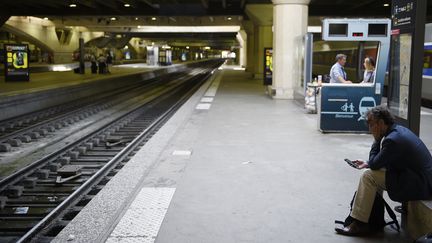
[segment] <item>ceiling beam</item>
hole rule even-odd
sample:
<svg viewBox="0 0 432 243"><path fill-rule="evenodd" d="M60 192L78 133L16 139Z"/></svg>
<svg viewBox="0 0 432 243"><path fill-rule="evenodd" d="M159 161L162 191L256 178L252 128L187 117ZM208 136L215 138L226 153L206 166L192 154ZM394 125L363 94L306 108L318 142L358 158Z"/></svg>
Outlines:
<svg viewBox="0 0 432 243"><path fill-rule="evenodd" d="M116 5L115 1L111 0L105 0L101 1L95 1L100 5L102 5L107 7L113 10L117 10L118 8L117 3Z"/></svg>
<svg viewBox="0 0 432 243"><path fill-rule="evenodd" d="M243 9L244 9L245 3L246 5L246 0L241 0L240 4L240 8Z"/></svg>
<svg viewBox="0 0 432 243"><path fill-rule="evenodd" d="M155 9L159 9L160 7L160 5L158 4L153 4L151 1L147 0L139 0L142 2Z"/></svg>
<svg viewBox="0 0 432 243"><path fill-rule="evenodd" d="M209 5L208 0L201 0L201 2L204 8L207 9L208 9Z"/></svg>
<svg viewBox="0 0 432 243"><path fill-rule="evenodd" d="M355 5L348 9L348 11L357 9L368 5L372 3L376 2L376 0L371 0L367 1L364 1L360 3L355 4Z"/></svg>
<svg viewBox="0 0 432 243"><path fill-rule="evenodd" d="M97 8L96 3L95 5L95 1L81 0L76 0L76 4L77 3L80 5L87 6L85 7L93 8L93 9Z"/></svg>

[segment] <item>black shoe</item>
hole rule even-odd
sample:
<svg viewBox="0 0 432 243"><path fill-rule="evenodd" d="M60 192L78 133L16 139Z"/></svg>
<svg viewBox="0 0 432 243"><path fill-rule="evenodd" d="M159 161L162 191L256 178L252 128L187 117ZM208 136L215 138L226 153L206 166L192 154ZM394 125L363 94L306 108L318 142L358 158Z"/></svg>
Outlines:
<svg viewBox="0 0 432 243"><path fill-rule="evenodd" d="M365 235L371 233L370 229L367 223L363 223L363 222L356 220L354 220L351 224L345 227L341 228L335 228L336 232L339 234L350 236L358 236Z"/></svg>

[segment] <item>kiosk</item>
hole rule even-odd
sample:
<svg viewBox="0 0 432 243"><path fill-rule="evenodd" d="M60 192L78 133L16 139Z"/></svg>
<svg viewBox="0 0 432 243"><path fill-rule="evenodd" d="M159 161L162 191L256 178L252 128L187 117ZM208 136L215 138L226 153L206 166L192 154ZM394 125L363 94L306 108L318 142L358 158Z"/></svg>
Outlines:
<svg viewBox="0 0 432 243"><path fill-rule="evenodd" d="M390 42L390 19L325 19L323 22L323 40L328 41L343 41L366 42L371 41L378 42L377 54L375 72L375 79L373 83L357 84L322 84L320 95L317 97L318 101L318 127L321 132L367 132L368 128L365 122L365 114L368 109L377 105L381 104L381 100L388 59Z"/></svg>

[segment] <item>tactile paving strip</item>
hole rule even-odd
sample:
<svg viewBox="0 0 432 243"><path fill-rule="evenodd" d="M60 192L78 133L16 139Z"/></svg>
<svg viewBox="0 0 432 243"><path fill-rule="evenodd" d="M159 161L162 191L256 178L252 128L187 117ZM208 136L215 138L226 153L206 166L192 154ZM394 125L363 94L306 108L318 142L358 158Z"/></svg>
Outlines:
<svg viewBox="0 0 432 243"><path fill-rule="evenodd" d="M107 240L108 243L123 242L131 243L136 242L154 242L158 232L169 206L171 200L175 192L175 188L143 188L137 196L125 214Z"/></svg>

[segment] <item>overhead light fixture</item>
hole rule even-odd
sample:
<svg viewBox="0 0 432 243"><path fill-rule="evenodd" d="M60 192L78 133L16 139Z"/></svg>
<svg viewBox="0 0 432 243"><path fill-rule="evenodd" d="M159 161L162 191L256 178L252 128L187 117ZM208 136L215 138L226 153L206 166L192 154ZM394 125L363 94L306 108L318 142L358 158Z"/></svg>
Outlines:
<svg viewBox="0 0 432 243"><path fill-rule="evenodd" d="M73 8L77 7L77 5L73 3L68 5L70 6L69 7Z"/></svg>
<svg viewBox="0 0 432 243"><path fill-rule="evenodd" d="M227 21L228 19L229 21L233 19L231 17L227 17Z"/></svg>
<svg viewBox="0 0 432 243"><path fill-rule="evenodd" d="M130 7L131 5L127 3L126 4L125 2L124 7Z"/></svg>
<svg viewBox="0 0 432 243"><path fill-rule="evenodd" d="M135 17L135 20L139 20L139 18L137 17Z"/></svg>
<svg viewBox="0 0 432 243"><path fill-rule="evenodd" d="M138 25L137 27L138 29L142 28L142 26Z"/></svg>
<svg viewBox="0 0 432 243"><path fill-rule="evenodd" d="M113 21L117 20L116 17L111 17L110 19Z"/></svg>
<svg viewBox="0 0 432 243"><path fill-rule="evenodd" d="M156 17L152 17L151 19L152 21L156 21L158 19Z"/></svg>
<svg viewBox="0 0 432 243"><path fill-rule="evenodd" d="M191 47L187 46L186 45L186 49L189 49Z"/></svg>
<svg viewBox="0 0 432 243"><path fill-rule="evenodd" d="M382 5L385 7L387 7L391 5L387 3L386 3Z"/></svg>
<svg viewBox="0 0 432 243"><path fill-rule="evenodd" d="M49 20L49 18L47 17L42 18L45 20Z"/></svg>

